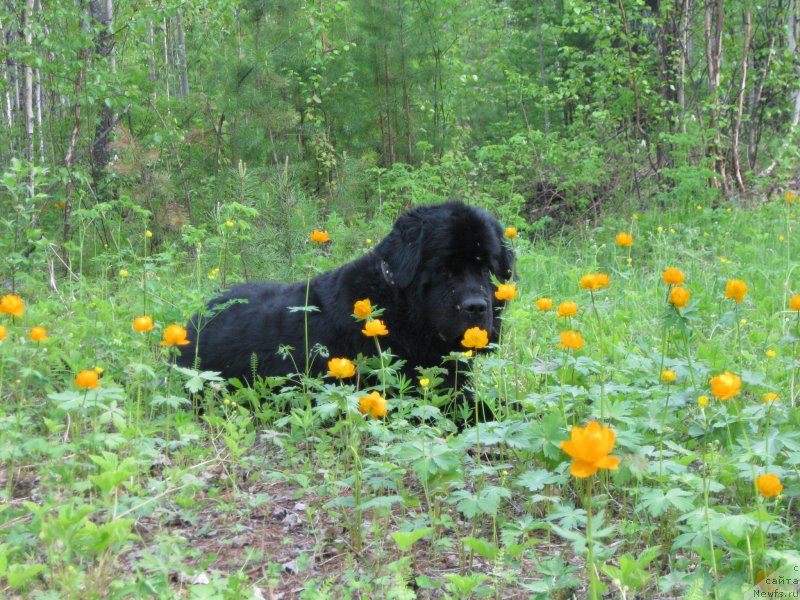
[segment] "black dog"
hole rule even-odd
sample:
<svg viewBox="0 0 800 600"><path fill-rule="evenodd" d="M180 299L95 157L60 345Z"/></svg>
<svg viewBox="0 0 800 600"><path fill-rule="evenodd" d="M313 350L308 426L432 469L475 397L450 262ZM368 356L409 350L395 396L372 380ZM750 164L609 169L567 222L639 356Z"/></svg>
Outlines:
<svg viewBox="0 0 800 600"><path fill-rule="evenodd" d="M318 275L307 284L244 283L236 286L209 304L208 316L196 315L187 327L192 344L181 347L180 365L193 366L197 357L201 369L221 372L225 378L250 379L254 357L260 376L285 375L296 372L327 373L327 361L319 357L307 366L304 352L318 344L326 347L331 357L355 358L359 353L368 356L377 353L374 341L361 333L364 324L351 317L356 300L367 299L384 310L382 317L390 334L380 338L381 346L405 361L405 375L417 377L416 367L440 366L443 355L466 349L460 343L467 328L478 327L489 332L490 343L498 340L503 302L496 300L491 276L504 283L512 276L513 255L503 240L503 230L496 219L483 210L455 202L436 205L419 207L399 217L388 236L370 253L335 270ZM307 313L308 346L305 337L304 312L287 310L308 305L319 310ZM278 352L280 346L292 346L293 361ZM214 307L227 302L231 303L214 314ZM448 383L453 386L455 377L451 369Z"/></svg>

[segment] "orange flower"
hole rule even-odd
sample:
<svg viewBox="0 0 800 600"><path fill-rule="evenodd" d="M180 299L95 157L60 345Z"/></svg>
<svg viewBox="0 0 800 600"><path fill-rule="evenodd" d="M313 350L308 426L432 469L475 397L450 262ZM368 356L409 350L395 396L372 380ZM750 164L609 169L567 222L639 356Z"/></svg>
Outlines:
<svg viewBox="0 0 800 600"><path fill-rule="evenodd" d="M78 387L93 389L99 387L99 374L93 370L86 369L78 373L73 383Z"/></svg>
<svg viewBox="0 0 800 600"><path fill-rule="evenodd" d="M365 327L362 331L363 334L369 337L381 336L386 335L389 333L383 321L379 319L376 319L365 322Z"/></svg>
<svg viewBox="0 0 800 600"><path fill-rule="evenodd" d="M571 439L567 441L561 441L561 449L574 459L571 465L571 475L581 478L586 478L592 476L600 469L618 470L619 458L609 456L614 446L616 437L614 431L592 420L585 428L574 426L571 431Z"/></svg>
<svg viewBox="0 0 800 600"><path fill-rule="evenodd" d="M25 305L20 296L11 294L7 294L0 298L0 312L18 317L23 317L23 310Z"/></svg>
<svg viewBox="0 0 800 600"><path fill-rule="evenodd" d="M790 191L785 194L785 200L791 204L793 204L796 198L796 194L794 192Z"/></svg>
<svg viewBox="0 0 800 600"><path fill-rule="evenodd" d="M543 297L535 301L535 305L539 311L544 311L552 309L553 305L552 299Z"/></svg>
<svg viewBox="0 0 800 600"><path fill-rule="evenodd" d="M748 290L748 287L744 281L740 280L728 280L726 284L726 291L725 289L724 297L732 299L738 303L742 302Z"/></svg>
<svg viewBox="0 0 800 600"><path fill-rule="evenodd" d="M727 371L711 379L710 384L712 389L711 394L721 400L728 400L734 397L740 392L741 386L741 380L738 376Z"/></svg>
<svg viewBox="0 0 800 600"><path fill-rule="evenodd" d="M141 316L135 318L132 325L134 331L139 332L145 332L153 330L153 319L149 316Z"/></svg>
<svg viewBox="0 0 800 600"><path fill-rule="evenodd" d="M684 282L684 275L682 271L674 267L670 267L662 272L662 277L665 283L672 285L682 285Z"/></svg>
<svg viewBox="0 0 800 600"><path fill-rule="evenodd" d="M617 245L623 247L631 247L633 244L633 236L626 232L619 232L616 236L615 240Z"/></svg>
<svg viewBox="0 0 800 600"><path fill-rule="evenodd" d="M800 294L795 294L789 301L789 309L793 311L800 311Z"/></svg>
<svg viewBox="0 0 800 600"><path fill-rule="evenodd" d="M764 403L768 403L777 401L781 400L777 393L771 392L767 392L762 396L762 400Z"/></svg>
<svg viewBox="0 0 800 600"><path fill-rule="evenodd" d="M689 291L682 287L676 286L671 289L669 295L669 302L677 308L684 308L690 298L691 294Z"/></svg>
<svg viewBox="0 0 800 600"><path fill-rule="evenodd" d="M386 399L381 396L377 391L373 391L369 396L364 396L359 399L359 411L363 414L369 414L373 419L377 419L386 415L388 411Z"/></svg>
<svg viewBox="0 0 800 600"><path fill-rule="evenodd" d="M561 332L560 335L561 343L558 343L556 347L575 350L581 349L580 348L585 345L585 340L582 338L581 333L570 330L571 331Z"/></svg>
<svg viewBox="0 0 800 600"><path fill-rule="evenodd" d="M595 291L610 284L610 278L607 274L599 273L594 274L587 274L583 276L580 281L580 287L584 289L588 289L592 291Z"/></svg>
<svg viewBox="0 0 800 600"><path fill-rule="evenodd" d="M30 329L29 336L31 340L38 342L46 341L48 339L46 329L40 326L35 326Z"/></svg>
<svg viewBox="0 0 800 600"><path fill-rule="evenodd" d="M577 313L578 307L575 302L568 301L566 302L562 302L557 308L557 313L559 317L568 317L573 316Z"/></svg>
<svg viewBox="0 0 800 600"><path fill-rule="evenodd" d="M328 376L334 377L342 379L351 377L355 375L355 366L348 358L333 358L328 361Z"/></svg>
<svg viewBox="0 0 800 600"><path fill-rule="evenodd" d="M756 478L756 485L759 491L766 499L777 495L781 493L783 487L777 475L770 473L768 474L762 475Z"/></svg>
<svg viewBox="0 0 800 600"><path fill-rule="evenodd" d="M486 330L475 327L467 329L461 342L462 346L469 348L479 349L485 347L488 343L488 333Z"/></svg>
<svg viewBox="0 0 800 600"><path fill-rule="evenodd" d="M495 296L498 300L509 301L513 299L518 295L518 291L513 283L508 283L506 284L499 284L497 289L495 293Z"/></svg>
<svg viewBox="0 0 800 600"><path fill-rule="evenodd" d="M506 229L504 233L504 236L509 239L518 238L518 235L517 228L512 226Z"/></svg>
<svg viewBox="0 0 800 600"><path fill-rule="evenodd" d="M665 370L661 372L660 377L661 380L667 383L671 383L675 381L678 375L673 371L669 369L665 369Z"/></svg>
<svg viewBox="0 0 800 600"><path fill-rule="evenodd" d="M371 303L369 299L364 299L355 302L353 311L356 316L360 319L366 319L371 316L372 310Z"/></svg>
<svg viewBox="0 0 800 600"><path fill-rule="evenodd" d="M5 326L1 325L0 326L0 341L4 340L7 336L7 330Z"/></svg>
<svg viewBox="0 0 800 600"><path fill-rule="evenodd" d="M330 241L330 237L327 232L318 230L319 229L314 229L310 236L310 241L318 243L326 243Z"/></svg>
<svg viewBox="0 0 800 600"><path fill-rule="evenodd" d="M164 346L177 346L190 344L190 340L186 339L187 335L186 329L179 325L175 324L171 324L163 331L163 338L159 345Z"/></svg>

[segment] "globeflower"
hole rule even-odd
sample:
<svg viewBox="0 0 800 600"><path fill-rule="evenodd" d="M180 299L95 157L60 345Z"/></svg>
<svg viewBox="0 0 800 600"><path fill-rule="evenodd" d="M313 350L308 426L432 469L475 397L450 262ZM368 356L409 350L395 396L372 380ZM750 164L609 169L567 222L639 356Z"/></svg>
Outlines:
<svg viewBox="0 0 800 600"><path fill-rule="evenodd" d="M777 495L781 493L783 487L777 475L770 473L768 474L762 475L756 478L756 485L758 490L766 499Z"/></svg>
<svg viewBox="0 0 800 600"><path fill-rule="evenodd" d="M682 285L684 282L684 275L682 271L674 267L669 267L662 272L662 277L665 283L669 285Z"/></svg>
<svg viewBox="0 0 800 600"><path fill-rule="evenodd" d="M709 398L705 395L702 395L697 398L697 402L700 407L704 407L707 406L709 402Z"/></svg>
<svg viewBox="0 0 800 600"><path fill-rule="evenodd" d="M725 289L724 297L732 299L738 303L742 302L748 290L748 287L744 281L740 280L728 280L726 284L726 291Z"/></svg>
<svg viewBox="0 0 800 600"><path fill-rule="evenodd" d="M689 291L684 288L679 286L676 286L671 288L669 295L669 302L677 308L684 308L690 298L691 294Z"/></svg>
<svg viewBox="0 0 800 600"><path fill-rule="evenodd" d="M568 301L566 302L562 302L557 308L557 313L559 317L568 317L573 316L577 313L578 307L575 302Z"/></svg>
<svg viewBox="0 0 800 600"><path fill-rule="evenodd" d="M141 316L135 318L133 322L132 326L135 331L140 333L150 331L154 328L153 323L152 317L148 316Z"/></svg>
<svg viewBox="0 0 800 600"><path fill-rule="evenodd" d="M789 309L793 311L800 311L800 294L795 294L789 301Z"/></svg>
<svg viewBox="0 0 800 600"><path fill-rule="evenodd" d="M552 309L553 305L552 299L543 297L535 301L536 308L540 311L544 311Z"/></svg>
<svg viewBox="0 0 800 600"><path fill-rule="evenodd" d="M577 350L585 345L585 341L582 337L580 332L571 330L569 331L559 333L561 341L562 342L557 344L557 347L567 349Z"/></svg>
<svg viewBox="0 0 800 600"><path fill-rule="evenodd" d="M0 326L0 341L4 340L7 336L7 330L5 326L1 325Z"/></svg>
<svg viewBox="0 0 800 600"><path fill-rule="evenodd" d="M516 227L510 226L505 230L504 235L506 238L511 239L518 238L518 234L517 229Z"/></svg>
<svg viewBox="0 0 800 600"><path fill-rule="evenodd" d="M467 329L461 342L462 346L469 348L479 349L485 347L488 343L488 333L486 330L476 327Z"/></svg>
<svg viewBox="0 0 800 600"><path fill-rule="evenodd" d="M328 371L327 375L341 379L348 378L355 375L355 366L348 358L333 358L328 361Z"/></svg>
<svg viewBox="0 0 800 600"><path fill-rule="evenodd" d="M600 469L618 470L619 458L609 456L614 446L616 437L614 431L592 420L585 428L574 426L571 431L571 440L561 442L561 449L573 459L570 471L572 475L581 478L586 478L592 476Z"/></svg>
<svg viewBox="0 0 800 600"><path fill-rule="evenodd" d="M628 233L623 231L617 234L615 239L616 245L623 247L631 247L633 244L633 236Z"/></svg>
<svg viewBox="0 0 800 600"><path fill-rule="evenodd" d="M39 342L45 341L48 339L46 329L40 326L35 326L30 329L29 334L30 339L34 341Z"/></svg>
<svg viewBox="0 0 800 600"><path fill-rule="evenodd" d="M78 373L73 383L78 387L89 389L93 389L99 387L99 374L93 370L86 369Z"/></svg>
<svg viewBox="0 0 800 600"><path fill-rule="evenodd" d="M781 400L777 393L771 392L767 392L762 396L762 400L764 403L768 403L777 401Z"/></svg>
<svg viewBox="0 0 800 600"><path fill-rule="evenodd" d="M187 330L181 326L176 324L170 324L164 331L162 335L162 340L160 343L161 346L178 346L191 344L187 338Z"/></svg>
<svg viewBox="0 0 800 600"><path fill-rule="evenodd" d="M310 239L312 242L321 243L319 244L330 242L330 237L327 232L318 230L319 229L314 229L310 235Z"/></svg>
<svg viewBox="0 0 800 600"><path fill-rule="evenodd" d="M509 301L513 299L518 295L518 291L513 283L506 283L502 284L499 284L497 289L495 292L495 297L499 300L505 301Z"/></svg>
<svg viewBox="0 0 800 600"><path fill-rule="evenodd" d="M383 321L379 319L373 319L365 323L365 327L362 331L363 334L369 337L381 336L386 335L389 333Z"/></svg>
<svg viewBox="0 0 800 600"><path fill-rule="evenodd" d="M430 384L430 379L428 378L420 378L419 381L419 386L423 388L427 388Z"/></svg>
<svg viewBox="0 0 800 600"><path fill-rule="evenodd" d="M388 411L386 399L380 395L377 391L373 391L369 396L364 396L359 399L359 411L363 414L369 414L373 419L377 419L386 415Z"/></svg>
<svg viewBox="0 0 800 600"><path fill-rule="evenodd" d="M661 380L667 383L671 383L675 381L677 377L677 375L674 371L669 369L666 369L661 372L660 377Z"/></svg>
<svg viewBox="0 0 800 600"><path fill-rule="evenodd" d="M738 376L727 371L711 379L710 384L712 389L711 394L721 400L728 400L734 397L740 392L741 386L741 380Z"/></svg>
<svg viewBox="0 0 800 600"><path fill-rule="evenodd" d="M0 312L17 317L22 317L25 305L20 296L11 294L7 294L0 298Z"/></svg>
<svg viewBox="0 0 800 600"><path fill-rule="evenodd" d="M371 303L369 299L364 299L355 302L353 311L356 316L361 319L366 319L371 316L372 310Z"/></svg>
<svg viewBox="0 0 800 600"><path fill-rule="evenodd" d="M607 274L599 273L587 274L581 277L580 283L580 287L591 291L595 291L610 284L610 278Z"/></svg>
<svg viewBox="0 0 800 600"><path fill-rule="evenodd" d="M788 203L792 204L794 203L796 199L796 195L795 193L790 191L785 194L785 198Z"/></svg>

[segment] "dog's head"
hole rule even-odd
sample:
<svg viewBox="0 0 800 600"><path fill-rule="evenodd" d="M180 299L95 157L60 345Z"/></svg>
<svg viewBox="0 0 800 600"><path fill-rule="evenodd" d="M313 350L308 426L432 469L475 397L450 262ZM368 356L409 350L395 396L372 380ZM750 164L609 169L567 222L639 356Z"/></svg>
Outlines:
<svg viewBox="0 0 800 600"><path fill-rule="evenodd" d="M444 344L448 350L464 350L460 343L466 330L475 327L486 330L492 342L499 336L499 316L504 302L496 299L494 281L505 282L513 276L513 254L504 239L502 227L495 218L483 210L459 203L452 202L431 206L419 207L401 216L388 236L376 249L384 267L384 275L401 290L421 322L432 329L429 333Z"/></svg>

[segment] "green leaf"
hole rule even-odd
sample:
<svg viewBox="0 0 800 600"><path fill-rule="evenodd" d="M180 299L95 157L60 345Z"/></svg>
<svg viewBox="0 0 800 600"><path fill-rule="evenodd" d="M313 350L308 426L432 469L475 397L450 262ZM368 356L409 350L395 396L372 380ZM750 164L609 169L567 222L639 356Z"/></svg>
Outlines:
<svg viewBox="0 0 800 600"><path fill-rule="evenodd" d="M407 551L410 547L420 539L434 531L433 527L428 527L419 529L408 532L402 531L396 531L391 533L391 536L401 551L403 552Z"/></svg>
<svg viewBox="0 0 800 600"><path fill-rule="evenodd" d="M495 560L498 554L498 548L496 544L482 539L471 537L466 537L461 540L466 546L488 560Z"/></svg>

